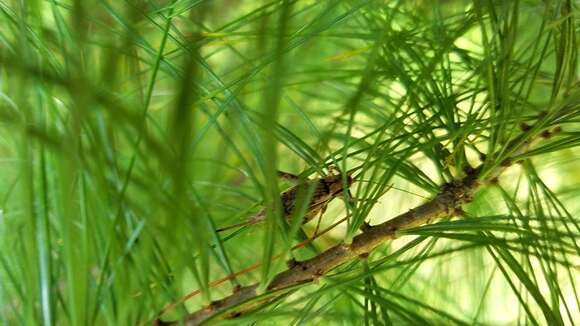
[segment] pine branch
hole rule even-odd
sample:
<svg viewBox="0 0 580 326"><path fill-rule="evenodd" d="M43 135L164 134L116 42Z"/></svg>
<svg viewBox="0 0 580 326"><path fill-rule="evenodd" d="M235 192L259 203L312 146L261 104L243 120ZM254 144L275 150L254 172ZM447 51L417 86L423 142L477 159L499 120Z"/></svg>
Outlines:
<svg viewBox="0 0 580 326"><path fill-rule="evenodd" d="M362 233L353 238L352 244L341 243L310 259L299 262L293 262L288 269L276 275L267 288L273 294L259 299L257 291L259 284L238 288L233 294L223 299L215 301L208 306L186 317L184 325L198 325L219 314L228 311L222 318L234 318L253 309L261 304L281 295L285 291L276 291L302 284L313 282L341 265L358 257L366 258L375 248L387 241L397 238L398 231L429 223L439 218L453 215L461 211L461 206L471 201L475 192L484 184L491 184L496 177L512 163L512 158L516 157L526 151L535 137L525 132L508 144L506 148L510 156L500 164L493 168L484 170L484 164L474 169L468 169L464 178L460 180L445 184L441 188L441 192L431 200L392 219L377 225L362 228ZM154 325L175 325L178 323L157 320ZM248 301L253 301L248 305L242 305ZM241 308L234 308L240 304Z"/></svg>

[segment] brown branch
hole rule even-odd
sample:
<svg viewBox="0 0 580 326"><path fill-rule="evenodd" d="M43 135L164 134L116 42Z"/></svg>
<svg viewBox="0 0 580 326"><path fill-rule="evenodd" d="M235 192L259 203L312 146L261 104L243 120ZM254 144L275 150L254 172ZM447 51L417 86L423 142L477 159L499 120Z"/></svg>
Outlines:
<svg viewBox="0 0 580 326"><path fill-rule="evenodd" d="M463 179L443 185L441 192L431 200L392 219L380 224L364 228L362 233L354 237L351 244L341 243L310 259L300 262L296 262L286 270L276 275L267 287L268 291L279 290L306 283L312 282L341 265L357 257L365 257L380 245L389 240L396 238L397 231L429 223L436 219L454 214L462 205L471 201L474 193L481 186L480 178L483 171L481 166L474 169L469 169ZM185 325L197 325L211 318L234 318L253 309L261 303L265 302L284 293L279 291L258 301L252 300L252 304L243 307L243 303L258 296L257 291L259 284L254 284L236 290L233 294L223 299L213 302L208 306L186 317ZM507 148L511 149L509 157L515 157L527 150L531 143L532 136L523 134L511 141ZM507 166L511 165L511 160L507 159L496 167L486 171L483 178L487 180L494 180ZM176 325L172 322L167 323L157 320L156 325ZM216 315L226 312L222 317Z"/></svg>
<svg viewBox="0 0 580 326"><path fill-rule="evenodd" d="M452 214L461 205L471 200L471 195L479 185L477 179L480 169L474 169L462 180L445 185L443 192L430 201L419 206L384 223L368 227L359 235L354 238L351 244L339 244L308 260L296 263L288 269L276 275L266 289L271 290L276 290L314 281L328 272L358 256L363 256L368 254L378 246L388 240L396 237L396 231L427 223L434 219ZM228 297L214 302L208 306L188 316L186 320L186 325L197 325L216 315L257 296L258 283L239 289ZM231 318L252 309L246 307L223 317ZM157 321L156 325L173 325L176 323L168 323Z"/></svg>

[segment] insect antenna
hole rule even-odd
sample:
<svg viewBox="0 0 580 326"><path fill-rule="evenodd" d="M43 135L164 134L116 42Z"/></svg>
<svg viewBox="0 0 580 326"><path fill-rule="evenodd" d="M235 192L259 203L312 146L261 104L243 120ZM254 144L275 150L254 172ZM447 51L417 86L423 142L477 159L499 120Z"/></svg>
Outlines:
<svg viewBox="0 0 580 326"><path fill-rule="evenodd" d="M247 221L245 222L238 223L236 224L228 225L228 226L216 229L216 232L221 233L221 232L236 228L242 227L251 224Z"/></svg>

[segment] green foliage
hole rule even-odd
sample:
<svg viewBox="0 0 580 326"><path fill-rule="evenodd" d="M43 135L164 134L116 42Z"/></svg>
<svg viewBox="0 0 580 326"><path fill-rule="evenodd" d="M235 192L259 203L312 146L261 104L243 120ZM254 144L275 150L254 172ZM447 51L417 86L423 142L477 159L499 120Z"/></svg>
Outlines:
<svg viewBox="0 0 580 326"><path fill-rule="evenodd" d="M150 322L169 304L178 303L161 318L175 320L231 293L235 287L261 281L261 292L289 258L304 259L355 236L365 221L375 224L414 207L440 192L443 184L465 177L465 167L482 165L482 179L505 167L497 182L486 184L460 216L402 231L398 239L377 249L368 259L349 262L311 285L297 286L284 295L226 323L319 324L510 324L571 325L580 321L578 287L580 215L580 90L578 60L578 7L572 0L379 1L375 0L282 1L202 0L87 0L0 0L0 244L0 325L135 325ZM315 231L316 220L297 230L300 220L284 221L279 193L291 185L276 176L276 170L291 171L303 178L318 178L328 174L330 164L343 171L355 168L357 177L351 189L356 200L334 200L322 219L320 230L347 215L348 220L305 247L291 248ZM266 222L221 234L216 229L245 220L265 206ZM215 286L211 282L244 270L259 261L263 264ZM180 298L197 288L201 294L183 302Z"/></svg>

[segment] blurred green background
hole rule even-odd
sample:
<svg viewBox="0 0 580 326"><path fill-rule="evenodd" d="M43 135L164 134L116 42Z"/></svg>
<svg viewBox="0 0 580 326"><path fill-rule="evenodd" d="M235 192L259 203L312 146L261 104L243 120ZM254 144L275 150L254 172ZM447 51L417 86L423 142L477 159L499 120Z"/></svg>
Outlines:
<svg viewBox="0 0 580 326"><path fill-rule="evenodd" d="M485 324L490 325L571 325L580 322L578 291L580 187L580 90L578 82L578 3L564 0L385 1L371 0L284 1L200 0L150 1L142 0L2 0L0 12L0 325L138 325L150 323L168 304L179 303L161 317L173 321L231 293L234 286L269 282L288 258L305 259L355 235L364 220L376 225L412 208L439 193L442 184L463 177L465 165L493 168L507 158L521 162L507 169L496 184L485 185L461 216L414 229L374 252L368 261L353 261L321 279L317 284L304 286L229 323L351 325ZM281 192L293 184L275 177L278 169L312 179L327 176L331 164L344 171L357 167L360 175L352 187L356 205L348 208L340 198L332 201L320 224L323 229L348 214L350 218L309 245L291 252L290 247L313 233L317 222L308 223L298 235L272 222L218 234L215 229L241 222L264 207L275 206ZM521 134L535 142L515 157L506 151L508 142ZM259 262L264 264L216 287L208 284ZM202 293L181 304L180 298L198 288Z"/></svg>

